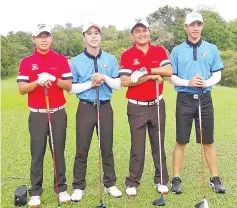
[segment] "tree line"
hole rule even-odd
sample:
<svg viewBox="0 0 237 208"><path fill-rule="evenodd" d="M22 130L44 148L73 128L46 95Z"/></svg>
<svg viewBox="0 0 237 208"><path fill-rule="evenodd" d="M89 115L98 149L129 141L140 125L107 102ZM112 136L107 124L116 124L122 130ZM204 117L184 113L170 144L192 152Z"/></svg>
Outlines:
<svg viewBox="0 0 237 208"><path fill-rule="evenodd" d="M204 29L202 35L202 39L212 43L218 46L226 68L223 73L223 77L220 83L221 85L237 87L237 19L228 22L221 17L221 15L212 9L206 6L199 6L198 11L203 14L204 22ZM151 43L158 45L163 45L169 54L171 52L172 48L186 39L186 34L183 26L186 13L194 10L190 8L171 7L167 5L160 8L147 16L147 21L149 22L151 31ZM1 36L1 53L2 57L1 64L1 76L6 78L16 73L19 62L22 58L32 53L33 49L30 32L19 31L17 32L10 32L5 36ZM54 50L65 55L66 57L70 58L75 56L81 52L84 48L81 31L82 31L82 26L75 27L71 23L67 23L64 25L56 25L52 28L54 39L53 46ZM116 56L119 62L121 53L131 46L132 42L129 28L122 30L117 30L115 25L110 25L107 27L102 26L102 49Z"/></svg>

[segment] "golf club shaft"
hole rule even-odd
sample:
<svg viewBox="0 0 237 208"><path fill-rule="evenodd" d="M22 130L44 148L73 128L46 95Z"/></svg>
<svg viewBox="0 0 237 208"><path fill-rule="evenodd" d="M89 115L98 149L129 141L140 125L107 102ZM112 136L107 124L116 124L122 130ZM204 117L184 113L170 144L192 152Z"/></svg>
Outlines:
<svg viewBox="0 0 237 208"><path fill-rule="evenodd" d="M97 108L97 126L98 142L98 157L99 161L98 159L99 167L99 178L100 194L100 202L102 205L102 172L101 155L101 145L100 141L101 143L100 132L100 108L99 91L99 87L96 87L96 91L97 103L96 101L97 105L96 104Z"/></svg>
<svg viewBox="0 0 237 208"><path fill-rule="evenodd" d="M201 93L198 88L199 93L198 94L198 103L199 115L199 119L200 135L200 139L201 155L202 171L202 182L203 196L205 196L205 195L204 191L205 192L204 188L205 186L204 171L204 153L203 140L202 125L202 120L201 105L201 100L200 95L201 97Z"/></svg>
<svg viewBox="0 0 237 208"><path fill-rule="evenodd" d="M45 92L45 96L47 112L49 125L49 134L51 146L53 160L54 170L55 181L56 187L55 186L56 190L57 197L58 203L58 207L60 207L59 194L58 185L57 172L56 167L56 163L54 147L54 143L52 131L52 126L50 112L49 102L48 95L48 91L47 87L44 87Z"/></svg>
<svg viewBox="0 0 237 208"><path fill-rule="evenodd" d="M159 103L160 105L159 100L159 83L157 79L156 80L156 89L157 105L157 109L158 125L158 133L159 147L159 151L160 165L161 181L161 185L163 185L163 170L162 161L161 146L161 137L160 122L160 107Z"/></svg>

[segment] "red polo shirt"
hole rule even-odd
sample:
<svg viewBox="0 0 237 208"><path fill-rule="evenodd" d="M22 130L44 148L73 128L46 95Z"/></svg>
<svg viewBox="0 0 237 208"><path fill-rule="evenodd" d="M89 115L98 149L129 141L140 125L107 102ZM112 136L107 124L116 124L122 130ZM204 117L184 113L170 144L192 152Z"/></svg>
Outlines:
<svg viewBox="0 0 237 208"><path fill-rule="evenodd" d="M72 74L67 60L64 56L57 53L51 50L46 54L41 54L35 50L33 55L24 58L21 62L19 67L19 71L17 79L17 82L32 82L38 79L38 74L46 72L55 76L58 78L65 80L66 79L72 79ZM28 93L28 106L32 108L38 108L36 109L46 108L46 104L44 91L44 87L38 85L33 91ZM66 102L64 95L63 90L56 85L56 83L52 83L52 87L51 85L48 89L48 93L49 101L50 108L56 108L61 106L65 104Z"/></svg>
<svg viewBox="0 0 237 208"><path fill-rule="evenodd" d="M136 70L142 67L151 68L155 68L163 66L170 63L167 56L166 52L163 47L158 46L154 46L149 44L149 48L146 54L141 50L137 48L135 44L134 43L133 47L124 52L121 56L121 61L119 74L121 75L119 76L125 75L129 76ZM128 87L126 95L126 98L131 99L142 101L146 101L156 99L156 90L155 81L151 80L146 81L141 84L136 86L134 86ZM159 84L159 94L162 95L163 89L163 82Z"/></svg>

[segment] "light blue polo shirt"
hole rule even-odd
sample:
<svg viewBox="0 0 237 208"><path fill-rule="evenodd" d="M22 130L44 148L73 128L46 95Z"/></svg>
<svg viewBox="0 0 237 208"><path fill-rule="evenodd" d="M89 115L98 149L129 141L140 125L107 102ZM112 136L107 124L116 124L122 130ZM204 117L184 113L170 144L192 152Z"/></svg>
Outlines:
<svg viewBox="0 0 237 208"><path fill-rule="evenodd" d="M96 61L98 68L98 73L100 73L108 76L112 78L117 78L118 76L118 65L116 57L104 51L100 51L99 55L96 57L91 56L85 49L84 51L72 59L70 63L70 67L73 75L73 83L83 83L91 81L91 77L95 72L95 61ZM111 98L112 94L112 89L105 83L99 87L99 99L103 101L108 100ZM90 89L75 95L80 99L88 100L93 102L96 101L96 88L92 88Z"/></svg>
<svg viewBox="0 0 237 208"><path fill-rule="evenodd" d="M225 69L218 50L216 46L212 44L202 40L201 39L198 43L194 44L188 40L185 41L177 46L172 50L170 59L172 64L173 74L183 79L190 80L197 74L200 74L206 81L211 77L211 73L219 71ZM186 92L192 94L197 94L197 88L181 86L174 86L175 90L179 92ZM203 88L204 93L211 91L212 87Z"/></svg>

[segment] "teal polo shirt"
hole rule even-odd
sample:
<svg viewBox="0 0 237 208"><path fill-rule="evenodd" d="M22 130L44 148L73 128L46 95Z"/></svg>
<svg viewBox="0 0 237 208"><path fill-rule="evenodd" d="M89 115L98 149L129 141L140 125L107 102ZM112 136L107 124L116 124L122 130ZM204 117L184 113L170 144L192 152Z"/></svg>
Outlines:
<svg viewBox="0 0 237 208"><path fill-rule="evenodd" d="M210 78L212 73L225 69L219 53L218 48L214 45L205 41L201 40L194 44L187 39L187 40L177 46L172 50L170 59L172 64L173 74L183 79L190 80L197 74L200 74L206 81ZM175 90L179 92L186 92L192 94L197 94L197 88L181 86L174 86ZM213 87L202 88L204 93L211 91Z"/></svg>
<svg viewBox="0 0 237 208"><path fill-rule="evenodd" d="M118 65L116 57L104 51L100 50L100 51L97 57L95 57L88 53L85 48L85 50L84 51L72 59L70 63L70 67L73 75L73 83L83 83L91 81L91 76L96 72L106 75L112 78L117 78L118 76ZM108 100L111 98L112 94L112 89L105 83L99 87L99 99L102 101ZM87 100L92 102L96 101L96 89L95 87L78 94L75 95L80 99L82 99Z"/></svg>

